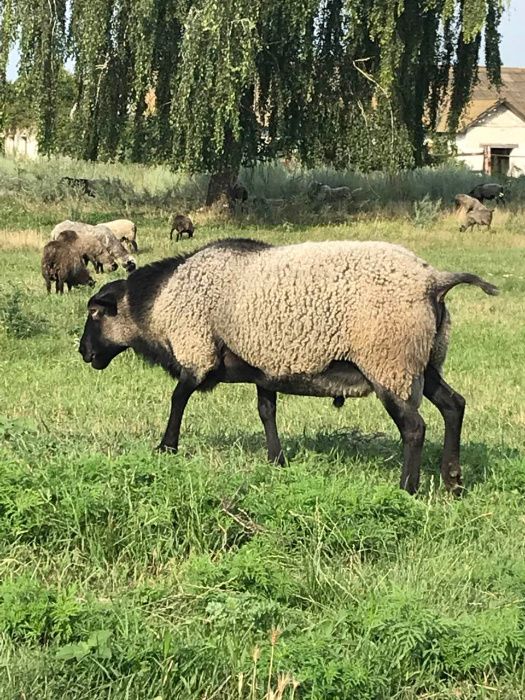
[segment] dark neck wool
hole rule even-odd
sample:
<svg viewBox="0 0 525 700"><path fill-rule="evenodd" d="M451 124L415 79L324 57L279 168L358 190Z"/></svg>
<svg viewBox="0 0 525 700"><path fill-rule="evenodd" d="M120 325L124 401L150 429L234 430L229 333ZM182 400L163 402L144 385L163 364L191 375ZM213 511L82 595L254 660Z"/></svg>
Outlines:
<svg viewBox="0 0 525 700"><path fill-rule="evenodd" d="M147 342L144 338L133 340L131 347L147 361L150 365L159 365L173 377L177 379L180 377L181 367L170 348L165 347L159 343L155 343Z"/></svg>

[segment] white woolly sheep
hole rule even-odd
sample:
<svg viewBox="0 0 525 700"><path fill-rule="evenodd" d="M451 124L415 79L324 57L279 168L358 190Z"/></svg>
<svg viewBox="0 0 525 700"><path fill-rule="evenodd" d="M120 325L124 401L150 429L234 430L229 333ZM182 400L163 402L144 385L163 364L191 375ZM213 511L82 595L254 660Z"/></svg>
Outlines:
<svg viewBox="0 0 525 700"><path fill-rule="evenodd" d="M161 366L179 380L172 397L171 414L159 449L176 451L184 408L193 392L209 390L221 382L249 382L257 385L259 414L266 432L269 459L282 464L284 459L275 421L277 392L311 396L360 397L375 392L398 427L405 447L401 486L413 494L417 488L426 425L418 411L423 395L438 407L445 421L445 442L441 471L446 487L456 492L462 488L459 460L460 436L465 401L440 376L447 349L450 321L443 299L451 288L462 283L477 285L488 294L496 294L498 289L473 274L440 272L401 246L379 242L321 242L274 247L256 240L228 239L210 245L193 254L156 262L132 273L127 279L107 284L88 301L88 315L79 348L84 360L96 369L105 369L115 356L130 347Z"/></svg>
<svg viewBox="0 0 525 700"><path fill-rule="evenodd" d="M137 227L135 223L128 219L119 219L107 222L103 222L103 225L110 229L113 233L128 250L130 252L138 252L138 246L136 241Z"/></svg>
<svg viewBox="0 0 525 700"><path fill-rule="evenodd" d="M55 240L62 231L67 230L75 231L80 236L90 235L96 237L102 244L113 256L120 265L129 272L133 271L136 267L136 262L109 228L100 224L95 226L83 223L66 220L56 225L51 234L51 238Z"/></svg>

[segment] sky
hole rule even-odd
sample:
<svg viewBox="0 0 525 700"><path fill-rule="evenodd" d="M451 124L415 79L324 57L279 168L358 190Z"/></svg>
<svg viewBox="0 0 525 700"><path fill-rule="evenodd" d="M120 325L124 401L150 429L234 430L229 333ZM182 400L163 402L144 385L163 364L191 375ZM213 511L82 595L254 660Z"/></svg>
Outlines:
<svg viewBox="0 0 525 700"><path fill-rule="evenodd" d="M525 18L525 0L510 0L510 7L504 15L501 26L502 42L501 46L502 62L504 66L511 67L525 67L525 42L524 38ZM16 77L17 69L18 55L16 51L13 51L10 56L7 74L8 80L12 80ZM484 63L481 59L480 63Z"/></svg>

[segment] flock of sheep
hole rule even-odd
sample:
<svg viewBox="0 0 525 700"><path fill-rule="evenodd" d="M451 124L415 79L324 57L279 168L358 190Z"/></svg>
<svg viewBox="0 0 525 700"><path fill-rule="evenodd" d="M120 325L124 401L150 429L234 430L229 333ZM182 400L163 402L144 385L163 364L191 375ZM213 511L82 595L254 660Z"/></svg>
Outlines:
<svg viewBox="0 0 525 700"><path fill-rule="evenodd" d="M441 472L444 485L455 494L461 492L460 439L465 400L441 378L449 339L450 320L443 298L457 284L471 284L494 296L498 289L474 274L439 271L402 246L381 242L336 241L275 246L257 240L237 238L218 241L193 252L136 268L137 230L133 221L121 219L94 226L69 220L56 225L42 255L42 270L48 292L55 281L57 294L76 285L95 284L86 267L91 263L97 272L124 268L129 276L106 284L88 301L88 314L79 348L85 362L99 370L105 369L116 356L130 347L166 370L179 381L173 393L169 421L159 448L176 452L184 410L193 392L213 389L219 382L255 384L259 414L265 431L269 460L281 465L285 460L276 425L277 392L331 398L337 408L347 399L375 393L400 431L404 449L401 487L413 494L417 489L426 426L418 410L424 396L439 409L446 427ZM484 199L505 200L501 186L493 185L454 198L467 215L467 226L491 224L492 212L482 204ZM340 201L349 197L351 190L313 183L310 193L316 202ZM180 214L170 218L170 239L194 234L192 219ZM239 186L236 198L243 203L249 196Z"/></svg>

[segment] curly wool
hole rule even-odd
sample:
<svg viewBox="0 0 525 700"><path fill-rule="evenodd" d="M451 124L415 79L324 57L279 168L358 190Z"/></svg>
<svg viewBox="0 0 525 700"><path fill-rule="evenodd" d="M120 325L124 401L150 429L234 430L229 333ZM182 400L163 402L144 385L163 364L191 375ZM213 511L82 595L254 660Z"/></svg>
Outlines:
<svg viewBox="0 0 525 700"><path fill-rule="evenodd" d="M218 364L217 337L233 352L274 380L313 376L325 371L332 361L343 360L353 362L370 382L379 384L408 401L434 350L436 361L441 364L446 353L449 320L446 316L437 338L435 304L432 292L448 273L441 273L403 247L381 242L348 242L342 241L271 247L255 252L240 252L219 244L206 248L187 259L160 289L140 327L148 337L169 347L181 365L191 370L197 379L202 379ZM357 395L342 385L341 395ZM369 392L371 387L362 386L357 396Z"/></svg>
<svg viewBox="0 0 525 700"><path fill-rule="evenodd" d="M135 265L135 261L110 229L104 225L100 224L95 226L81 222L77 222L66 220L55 226L51 233L51 239L56 240L61 232L68 230L72 230L80 236L95 236L115 259L125 268L131 261Z"/></svg>

